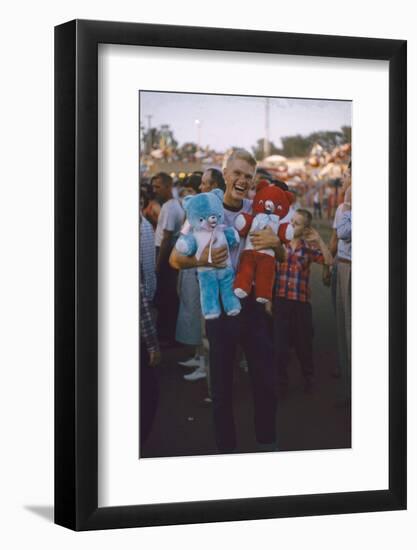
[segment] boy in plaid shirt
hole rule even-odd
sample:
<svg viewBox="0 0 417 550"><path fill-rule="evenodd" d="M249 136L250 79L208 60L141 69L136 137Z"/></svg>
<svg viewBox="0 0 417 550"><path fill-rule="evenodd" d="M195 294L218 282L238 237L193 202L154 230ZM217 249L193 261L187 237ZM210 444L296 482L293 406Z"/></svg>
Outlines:
<svg viewBox="0 0 417 550"><path fill-rule="evenodd" d="M313 334L312 311L310 300L310 289L309 280L311 263L316 263L330 265L332 261L331 254L316 230L311 227L312 217L310 212L300 208L295 214L291 222L294 230L294 238L285 246L287 259L277 264L276 283L273 316L275 354L278 368L278 374L281 392L285 393L288 386L287 368L289 360L289 350L293 344L305 379L305 391L310 392L313 388L314 367L312 342Z"/></svg>

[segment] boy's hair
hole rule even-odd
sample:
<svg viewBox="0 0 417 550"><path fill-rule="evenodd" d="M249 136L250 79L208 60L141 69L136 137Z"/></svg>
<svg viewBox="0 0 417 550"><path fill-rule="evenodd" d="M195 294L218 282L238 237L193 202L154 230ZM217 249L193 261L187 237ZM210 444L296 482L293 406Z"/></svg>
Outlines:
<svg viewBox="0 0 417 550"><path fill-rule="evenodd" d="M244 149L238 148L240 149L232 149L227 152L224 157L222 167L224 171L230 161L238 159L243 160L250 164L251 166L256 167L257 163L255 159L252 154L248 151Z"/></svg>
<svg viewBox="0 0 417 550"><path fill-rule="evenodd" d="M298 209L297 208L296 213L302 215L304 219L305 223L305 227L311 227L312 221L313 220L312 215L308 210L304 209Z"/></svg>
<svg viewBox="0 0 417 550"><path fill-rule="evenodd" d="M191 188L197 193L199 193L199 187L201 183L201 172L194 172L184 180L181 185L182 188L186 187L187 188Z"/></svg>
<svg viewBox="0 0 417 550"><path fill-rule="evenodd" d="M266 169L259 167L257 167L255 175L258 176L262 176L262 179L265 179L271 182L273 181L273 177L272 176Z"/></svg>
<svg viewBox="0 0 417 550"><path fill-rule="evenodd" d="M272 182L274 185L280 188L285 191L289 191L289 188L287 184L283 181L279 179L273 179Z"/></svg>

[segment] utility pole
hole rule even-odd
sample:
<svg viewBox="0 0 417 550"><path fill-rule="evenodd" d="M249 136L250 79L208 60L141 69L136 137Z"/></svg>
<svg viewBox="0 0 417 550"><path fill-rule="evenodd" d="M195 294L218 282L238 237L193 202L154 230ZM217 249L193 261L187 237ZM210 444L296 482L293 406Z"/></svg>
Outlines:
<svg viewBox="0 0 417 550"><path fill-rule="evenodd" d="M265 128L264 141L263 148L264 158L268 157L270 154L270 150L269 119L269 109L270 105L269 102L269 98L265 98Z"/></svg>
<svg viewBox="0 0 417 550"><path fill-rule="evenodd" d="M199 151L201 147L201 121L198 119L196 119L195 122L196 128L197 126L197 150Z"/></svg>
<svg viewBox="0 0 417 550"><path fill-rule="evenodd" d="M146 117L148 120L148 129L147 148L147 152L149 155L152 149L152 145L151 126L151 121L153 117L153 115L146 115Z"/></svg>

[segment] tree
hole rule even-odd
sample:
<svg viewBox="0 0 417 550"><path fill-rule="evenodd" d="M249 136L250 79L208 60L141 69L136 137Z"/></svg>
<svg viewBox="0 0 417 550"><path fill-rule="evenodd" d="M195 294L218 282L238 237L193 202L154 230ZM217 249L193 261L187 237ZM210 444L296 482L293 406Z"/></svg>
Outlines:
<svg viewBox="0 0 417 550"><path fill-rule="evenodd" d="M168 148L174 149L178 146L178 142L175 140L173 132L168 125L162 125L158 128L154 127L143 131L143 141L145 145L145 149L149 154L152 149L163 149Z"/></svg>
<svg viewBox="0 0 417 550"><path fill-rule="evenodd" d="M178 152L181 157L188 157L192 156L197 152L198 148L198 147L195 143L191 142L187 142L182 145L182 146L178 148Z"/></svg>
<svg viewBox="0 0 417 550"><path fill-rule="evenodd" d="M298 134L294 136L287 136L282 138L283 148L283 152L284 156L289 157L296 157L307 156L314 142L310 141L309 137L304 137Z"/></svg>
<svg viewBox="0 0 417 550"><path fill-rule="evenodd" d="M261 160L265 157L264 150L265 152L264 143L264 139L262 138L258 139L255 146L252 146L252 150L256 160ZM282 155L283 151L277 147L275 145L272 141L269 141L269 145L268 149L270 155Z"/></svg>
<svg viewBox="0 0 417 550"><path fill-rule="evenodd" d="M343 142L347 143L351 143L351 138L352 128L349 126L342 126L341 130L345 141Z"/></svg>
<svg viewBox="0 0 417 550"><path fill-rule="evenodd" d="M283 144L282 154L287 157L302 157L306 156L310 153L311 149L315 143L319 143L326 151L330 151L336 147L351 142L351 127L343 126L340 131L324 131L314 132L306 136L303 136L299 134L294 136L286 136L281 139Z"/></svg>

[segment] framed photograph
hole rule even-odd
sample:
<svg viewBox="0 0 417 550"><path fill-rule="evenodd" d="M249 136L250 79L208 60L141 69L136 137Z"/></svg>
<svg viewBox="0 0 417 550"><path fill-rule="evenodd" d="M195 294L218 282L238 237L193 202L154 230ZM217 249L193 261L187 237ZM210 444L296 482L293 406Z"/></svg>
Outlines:
<svg viewBox="0 0 417 550"><path fill-rule="evenodd" d="M55 523L76 530L86 530L406 509L406 41L396 40L76 20L55 27Z"/></svg>

